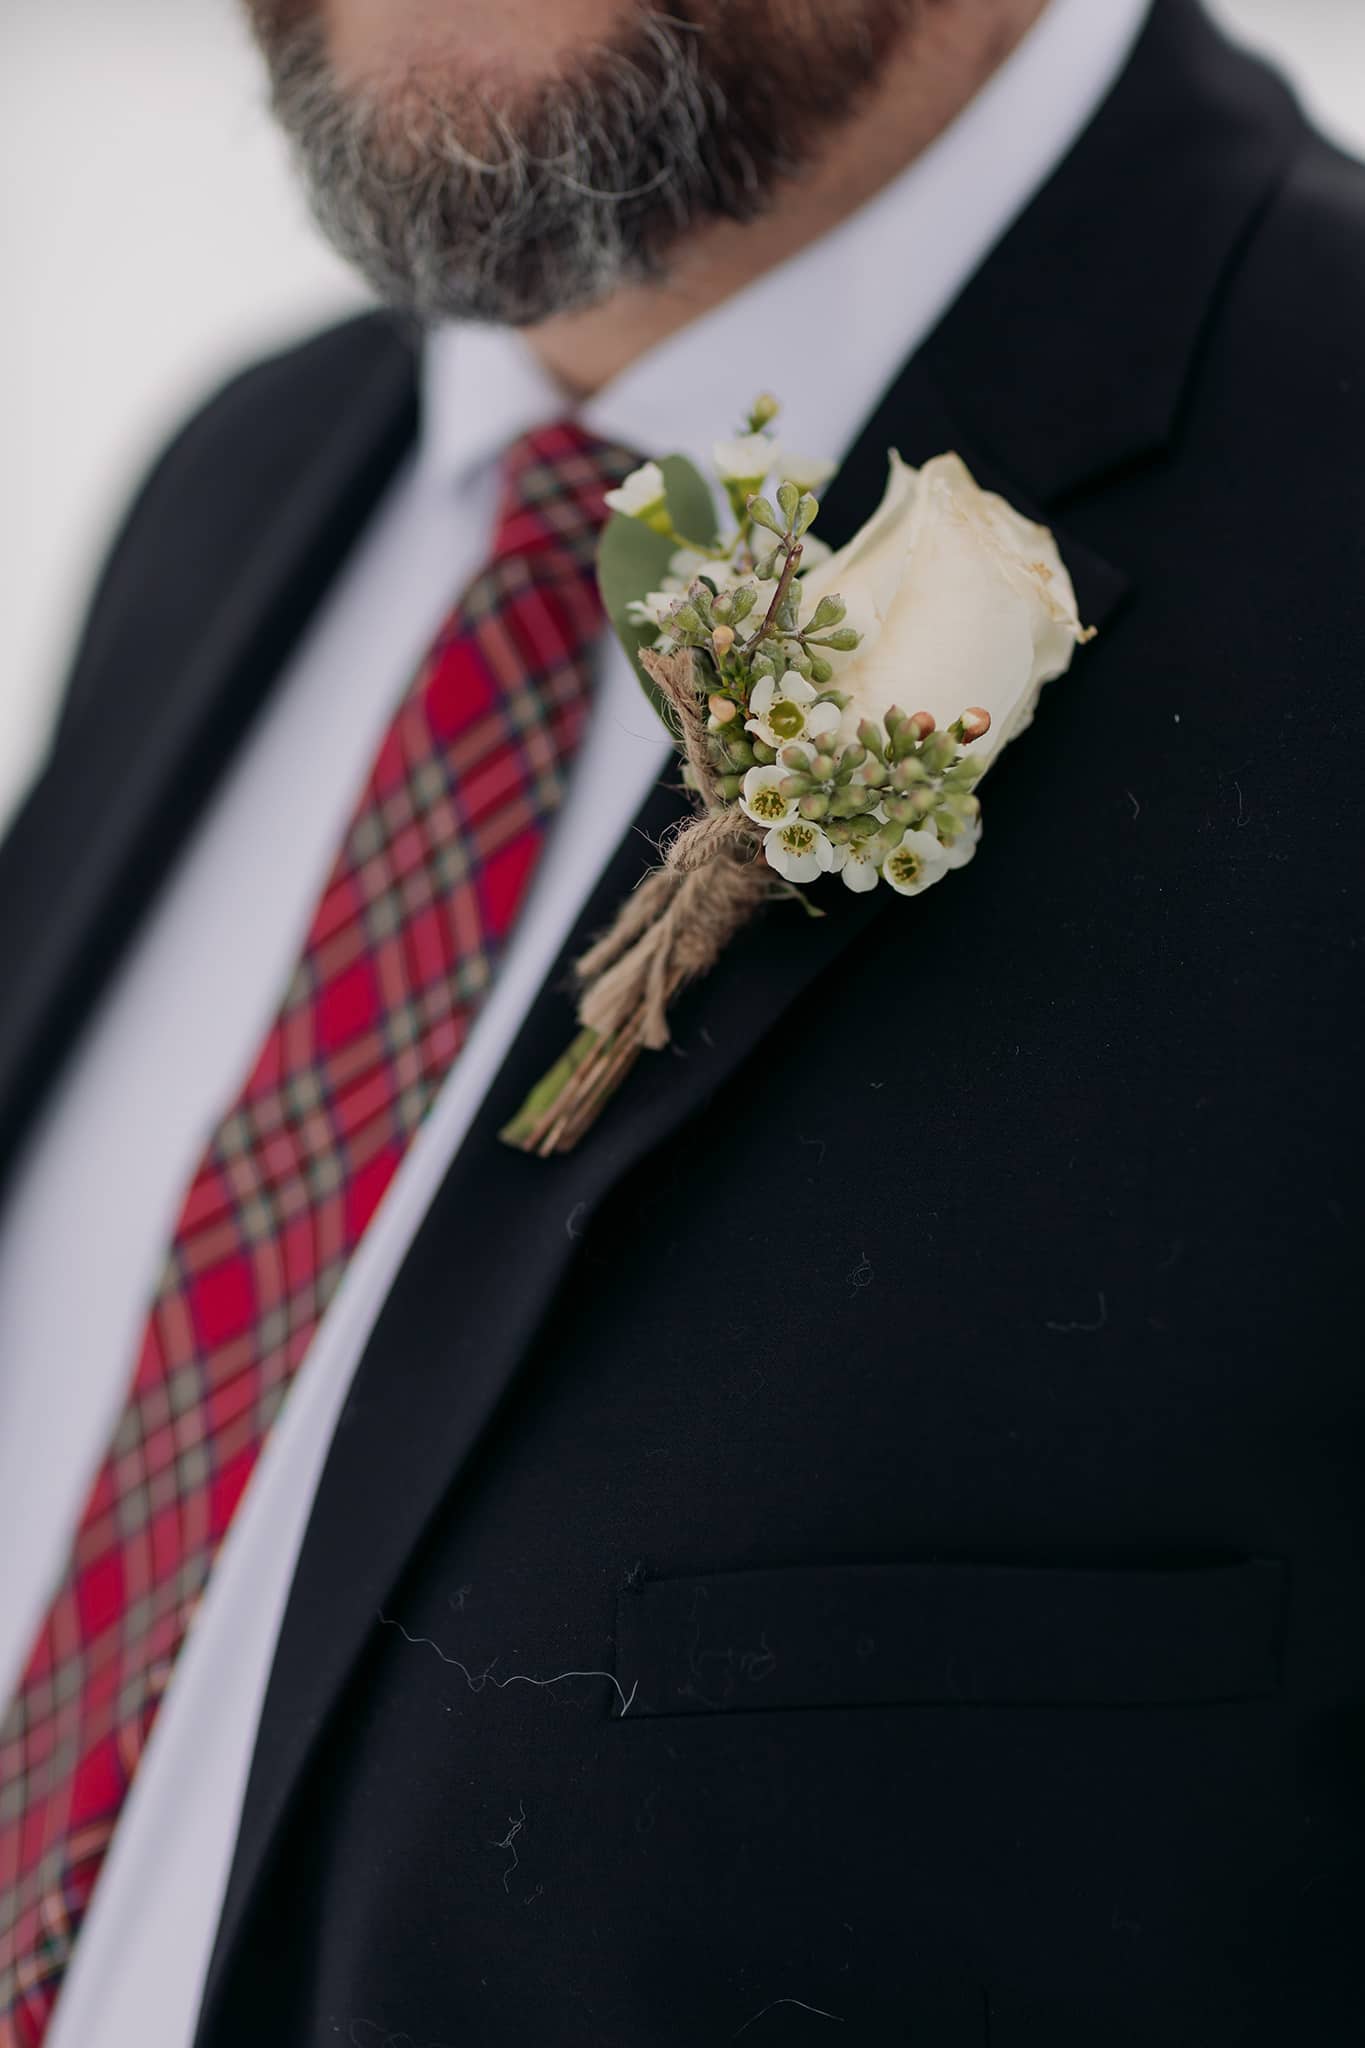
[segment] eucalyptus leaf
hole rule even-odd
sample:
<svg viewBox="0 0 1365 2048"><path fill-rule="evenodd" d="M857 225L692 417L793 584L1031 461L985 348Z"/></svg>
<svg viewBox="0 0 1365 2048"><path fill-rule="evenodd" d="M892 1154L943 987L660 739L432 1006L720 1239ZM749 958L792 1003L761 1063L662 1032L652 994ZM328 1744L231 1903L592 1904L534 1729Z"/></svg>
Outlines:
<svg viewBox="0 0 1365 2048"><path fill-rule="evenodd" d="M660 587L678 545L673 539L658 534L637 519L615 513L603 531L598 554L598 580L608 621L633 663L641 685L659 716L671 731L659 693L640 664L639 655L658 635L652 624L635 625L628 616L628 605ZM713 545L716 538L715 504L705 479L687 458L675 455L661 459L670 517L677 534L700 546Z"/></svg>
<svg viewBox="0 0 1365 2048"><path fill-rule="evenodd" d="M686 540L700 547L713 546L717 539L715 504L710 487L704 477L686 457L674 455L662 459L660 466L664 474L668 507L675 531Z"/></svg>

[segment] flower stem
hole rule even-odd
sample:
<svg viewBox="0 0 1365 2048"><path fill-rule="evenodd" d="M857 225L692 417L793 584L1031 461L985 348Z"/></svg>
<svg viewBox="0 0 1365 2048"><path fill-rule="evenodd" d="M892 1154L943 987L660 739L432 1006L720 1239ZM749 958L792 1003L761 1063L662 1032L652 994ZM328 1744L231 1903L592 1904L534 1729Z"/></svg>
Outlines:
<svg viewBox="0 0 1365 2048"><path fill-rule="evenodd" d="M798 542L792 548L788 555L769 609L758 635L749 643L756 648L767 638L793 580L803 551L802 544Z"/></svg>

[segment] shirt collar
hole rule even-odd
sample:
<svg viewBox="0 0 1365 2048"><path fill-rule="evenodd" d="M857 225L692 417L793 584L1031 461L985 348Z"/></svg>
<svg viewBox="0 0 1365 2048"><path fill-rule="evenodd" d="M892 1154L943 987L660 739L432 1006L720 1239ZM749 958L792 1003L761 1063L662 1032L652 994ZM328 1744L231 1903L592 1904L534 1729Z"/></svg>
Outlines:
<svg viewBox="0 0 1365 2048"><path fill-rule="evenodd" d="M842 458L883 391L1092 119L1128 60L1151 0L1051 0L1035 25L954 122L922 154L847 221L647 352L577 411L584 427L647 454L680 452L705 465L711 439L735 428L760 389L770 385L782 401L781 438L804 454ZM461 324L430 334L424 351L422 463L454 486L467 483L518 434L566 412L565 400L518 333Z"/></svg>

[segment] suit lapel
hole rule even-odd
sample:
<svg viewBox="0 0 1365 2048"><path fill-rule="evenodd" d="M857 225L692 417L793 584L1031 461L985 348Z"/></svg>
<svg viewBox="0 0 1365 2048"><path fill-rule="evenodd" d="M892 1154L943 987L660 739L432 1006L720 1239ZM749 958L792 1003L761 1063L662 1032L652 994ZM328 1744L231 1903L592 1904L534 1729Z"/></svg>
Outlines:
<svg viewBox="0 0 1365 2048"><path fill-rule="evenodd" d="M826 919L815 923L784 907L767 914L678 1007L674 1052L647 1058L574 1155L545 1163L501 1147L496 1132L563 1046L571 1019L563 988L569 963L639 879L651 841L680 813L680 798L661 790L647 804L616 854L513 1047L424 1224L366 1350L335 1436L303 1547L272 1672L201 2021L201 2038L212 2037L215 2006L257 1885L310 1755L405 1565L512 1388L596 1208L730 1081L804 993L887 912L880 896L825 891ZM881 492L889 444L913 462L956 446L984 482L1043 516L1084 481L1156 453L1167 435L1201 324L1225 261L1280 166L1292 119L1258 68L1236 60L1182 0L1163 0L1111 107L879 406L828 497L821 532L838 543L871 512ZM1042 318L1027 282L1045 264L1060 221L1089 244L1070 248L1071 294L1091 261L1103 277L1150 276L1171 256L1180 306L1135 303L1132 291L1059 302ZM1104 626L1126 586L1077 521L1057 527L1088 620ZM1218 201L1164 184L1139 207L1125 198L1137 165L1159 164L1168 145L1180 178L1218 161L1220 130L1226 130L1234 166L1211 173ZM430 1301L450 1294L452 1270L458 1278L460 1324L433 1337ZM1149 375L1114 389L1114 358L1136 367L1147 350Z"/></svg>
<svg viewBox="0 0 1365 2048"><path fill-rule="evenodd" d="M247 537L224 561L213 606L186 636L142 630L135 662L117 640L95 638L78 659L75 681L81 707L0 846L0 900L5 906L7 958L23 965L0 981L0 1182L12 1162L28 1120L184 839L415 430L415 388L411 352L386 325L370 320L344 332L352 376L339 405L334 380L318 380L305 400L317 415L281 439L298 465L265 481L253 471L248 504L221 508L226 527ZM234 493L233 471L225 464L217 482L221 495ZM145 592L146 614L156 616L156 592Z"/></svg>

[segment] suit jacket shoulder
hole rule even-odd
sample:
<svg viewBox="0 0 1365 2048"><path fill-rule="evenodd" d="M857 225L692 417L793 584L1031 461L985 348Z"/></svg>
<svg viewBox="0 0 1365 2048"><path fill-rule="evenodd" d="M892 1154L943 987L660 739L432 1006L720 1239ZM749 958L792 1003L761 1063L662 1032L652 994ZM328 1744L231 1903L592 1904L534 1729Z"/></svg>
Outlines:
<svg viewBox="0 0 1365 2048"><path fill-rule="evenodd" d="M1227 691L1231 734L1266 719L1297 721L1310 748L1349 743L1364 739L1358 681L1365 640L1365 210L1365 167L1309 131L1253 224L1218 293L1184 398L1173 454L1182 480L1179 496L1148 533L1139 528L1138 548L1152 553L1152 579L1175 591L1185 562L1201 618L1200 661Z"/></svg>
<svg viewBox="0 0 1365 2048"><path fill-rule="evenodd" d="M374 313L347 320L245 367L191 416L154 461L110 547L94 591L72 668L58 732L58 745L91 702L153 646L179 648L192 639L238 563L248 553L265 515L323 448L360 388L385 371L411 376L412 348L404 332L388 314Z"/></svg>
<svg viewBox="0 0 1365 2048"><path fill-rule="evenodd" d="M1262 448L1293 430L1336 437L1339 457L1365 449L1365 193L1365 165L1310 131L1255 227L1213 323L1209 366L1229 394L1246 400L1240 428ZM1365 486L1365 469L1342 461L1332 464L1322 481L1330 488L1334 477L1358 495Z"/></svg>

